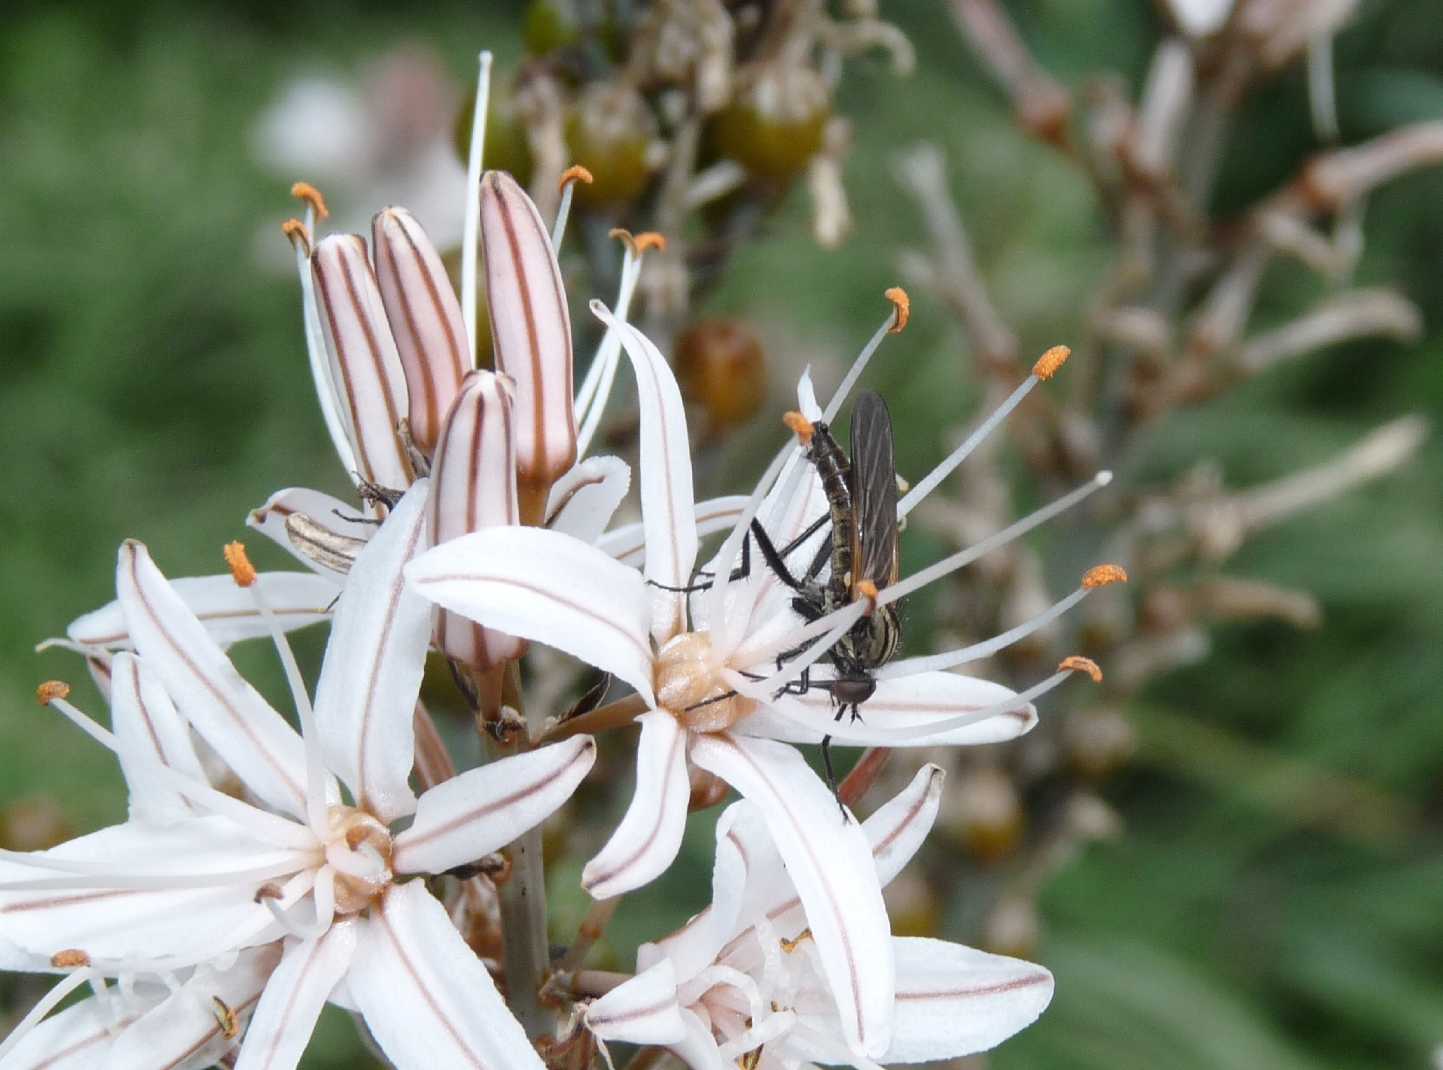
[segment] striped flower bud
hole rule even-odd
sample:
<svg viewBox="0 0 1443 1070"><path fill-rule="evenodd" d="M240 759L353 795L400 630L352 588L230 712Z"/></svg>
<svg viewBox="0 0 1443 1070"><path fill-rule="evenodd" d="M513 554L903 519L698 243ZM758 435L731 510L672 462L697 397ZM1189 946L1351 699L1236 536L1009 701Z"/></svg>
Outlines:
<svg viewBox="0 0 1443 1070"><path fill-rule="evenodd" d="M443 420L471 364L459 302L439 255L422 227L405 208L390 207L376 214L371 227L379 289L400 357L409 396L408 418L413 443L428 455L435 448Z"/></svg>
<svg viewBox="0 0 1443 1070"><path fill-rule="evenodd" d="M415 477L408 452L398 430L407 413L407 392L399 355L388 324L376 277L369 263L364 239L357 235L331 235L317 245L311 259L316 298L342 413L361 477L375 484L396 490L407 488Z"/></svg>
<svg viewBox="0 0 1443 1070"><path fill-rule="evenodd" d="M534 204L513 178L503 172L490 171L481 182L481 233L485 260L486 286L497 370L511 377L516 385L516 433L517 473L524 499L537 509L522 508L524 514L544 508L546 488L575 463L577 430L573 407L573 369L570 319L558 263L546 229ZM533 523L539 518L523 514L523 519Z"/></svg>
<svg viewBox="0 0 1443 1070"><path fill-rule="evenodd" d="M436 545L487 527L518 524L519 515L515 469L516 445L513 422L513 386L508 378L482 370L467 374L441 428L432 471L433 486L429 501L432 541ZM518 657L525 649L524 641L483 627L463 617L442 610L437 617L433 644L449 657L477 669L485 669L501 661Z"/></svg>

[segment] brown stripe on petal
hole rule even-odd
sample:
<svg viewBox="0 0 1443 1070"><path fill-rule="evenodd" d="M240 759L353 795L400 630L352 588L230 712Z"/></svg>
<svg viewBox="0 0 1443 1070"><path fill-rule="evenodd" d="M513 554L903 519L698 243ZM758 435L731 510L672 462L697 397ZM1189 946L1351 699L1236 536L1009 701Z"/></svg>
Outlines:
<svg viewBox="0 0 1443 1070"><path fill-rule="evenodd" d="M276 1056L279 1047L286 1034L286 1027L295 1009L296 1001L295 997L319 959L322 946L337 931L333 925L318 939L311 943L308 957L297 976L289 999L285 1005L280 1018L259 1063L260 1067L269 1067ZM305 947L303 943L292 947Z"/></svg>
<svg viewBox="0 0 1443 1070"><path fill-rule="evenodd" d="M467 1064L477 1070L491 1070L483 1058L469 1046L466 1040L455 1027L431 992L431 985L422 975L407 952L388 916L383 902L381 910L372 913L372 925L379 929L390 944L394 953L412 984L413 989L431 1011L449 1036L467 1060Z"/></svg>
<svg viewBox="0 0 1443 1070"><path fill-rule="evenodd" d="M633 865L651 848L659 834L660 827L666 816L665 800L667 796L669 786L675 774L675 760L678 748L685 746L689 737L686 729L681 729L675 737L665 763L665 774L660 784L659 797L664 802L657 808L656 821L650 832L636 850L606 872L586 881L586 887L593 888L611 881L619 874ZM686 769L683 763L683 776Z"/></svg>
<svg viewBox="0 0 1443 1070"><path fill-rule="evenodd" d="M676 996L671 996L651 1005L622 1013L610 1014L596 1014L588 1013L586 1020L589 1027L600 1025L605 1026L628 1023L657 1015L663 1013L670 1007L677 1005Z"/></svg>
<svg viewBox="0 0 1443 1070"><path fill-rule="evenodd" d="M896 996L897 1001L913 1001L946 1000L973 997L997 995L1048 983L1051 979L1049 975L1041 973L976 987L934 991L908 992L897 991Z"/></svg>
<svg viewBox="0 0 1443 1070"><path fill-rule="evenodd" d="M28 1070L42 1070L65 1063L69 1059L95 1044L109 1040L141 1017L139 1013L126 1016L119 1016L115 1021L99 1027L96 1031L77 1039L67 1046L39 1062L29 1064ZM99 1066L99 1060L95 1060L94 1064Z"/></svg>

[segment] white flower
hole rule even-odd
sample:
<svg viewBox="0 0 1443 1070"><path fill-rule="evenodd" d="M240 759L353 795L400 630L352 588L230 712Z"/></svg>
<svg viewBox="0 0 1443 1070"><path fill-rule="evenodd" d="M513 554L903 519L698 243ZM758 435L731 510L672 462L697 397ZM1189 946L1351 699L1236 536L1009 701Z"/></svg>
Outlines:
<svg viewBox="0 0 1443 1070"><path fill-rule="evenodd" d="M337 610L312 711L278 625L271 623L295 693L305 736L298 735L242 677L137 542L121 547L118 598L138 655L118 654L113 662L114 737L50 692L51 703L117 752L131 788L131 820L48 851L0 860L0 942L39 967L58 951L75 948L103 974L168 973L236 949L286 938L284 954L259 999L239 1067L294 1067L328 997L358 1009L393 1062L404 1067L474 1065L541 1066L489 976L423 882L404 878L445 872L501 848L561 806L592 765L595 745L587 737L505 758L445 781L416 797L408 783L414 756L413 718L431 626L432 607L402 586L402 568L424 541L428 481L422 480L405 495L357 559ZM227 762L256 804L224 796L203 782L186 723ZM249 588L267 621L264 578ZM342 802L335 778L346 784L352 803Z"/></svg>
<svg viewBox="0 0 1443 1070"><path fill-rule="evenodd" d="M840 1063L871 1070L878 1064L843 1046L849 991L837 987L821 963L812 916L766 832L766 824L755 805L745 800L726 809L717 824L712 905L672 935L638 950L638 975L590 1004L585 1023L599 1039L666 1045L695 1070L716 1070L737 1065L773 1070L812 1063ZM1042 967L939 940L895 937L871 959L858 959L859 970L896 970L892 1035L876 1062L895 1064L954 1058L990 1049L1036 1019L1051 1000L1054 978ZM936 817L944 772L930 764L861 826L883 886L895 876L920 846Z"/></svg>
<svg viewBox="0 0 1443 1070"><path fill-rule="evenodd" d="M634 798L616 833L584 870L583 885L596 898L608 898L648 882L669 866L681 843L690 795L687 761L721 777L758 806L807 906L821 957L835 989L855 996L842 1017L846 1043L875 1057L883 1049L893 1001L891 970L883 963L859 971L856 963L886 946L888 926L865 840L857 826L840 818L832 794L787 741L814 741L829 733L838 743L900 745L995 742L1015 737L1036 723L1028 698L1069 675L1065 670L1022 697L996 684L937 670L970 659L967 650L942 663L905 663L907 672L880 681L860 723L836 723L830 697L823 691L779 697L776 691L820 658L868 609L862 601L803 626L775 575L759 567L744 581L724 582L751 518L761 507L779 546L826 508L816 481L795 451L784 452L760 484L714 564L719 583L697 597L698 625L689 629L689 595L698 543L685 415L676 381L661 354L640 332L593 306L619 335L636 373L641 410L640 479L646 554L641 574L599 550L553 531L497 527L451 541L420 556L406 571L416 590L454 612L513 635L559 647L627 682L644 701ZM1034 525L1100 484L1096 482L973 549L973 556ZM882 598L897 598L971 558L959 554L887 590ZM812 646L777 670L777 658L811 640ZM1020 627L993 642L1002 646L1028 632Z"/></svg>

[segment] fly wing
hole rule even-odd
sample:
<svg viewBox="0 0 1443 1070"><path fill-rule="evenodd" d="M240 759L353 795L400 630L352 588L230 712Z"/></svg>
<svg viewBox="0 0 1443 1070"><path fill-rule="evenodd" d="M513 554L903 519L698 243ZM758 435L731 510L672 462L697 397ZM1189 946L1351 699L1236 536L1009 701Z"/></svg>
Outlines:
<svg viewBox="0 0 1443 1070"><path fill-rule="evenodd" d="M868 391L858 395L852 418L850 484L854 511L852 561L853 588L862 579L870 580L879 590L895 582L899 572L897 493L892 425L885 402L877 393Z"/></svg>

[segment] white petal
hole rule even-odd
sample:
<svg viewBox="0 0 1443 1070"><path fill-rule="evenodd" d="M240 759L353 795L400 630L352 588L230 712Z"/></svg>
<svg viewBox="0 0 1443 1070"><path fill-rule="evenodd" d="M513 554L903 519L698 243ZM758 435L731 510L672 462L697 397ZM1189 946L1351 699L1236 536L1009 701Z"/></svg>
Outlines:
<svg viewBox="0 0 1443 1070"><path fill-rule="evenodd" d="M128 540L120 549L116 587L131 636L140 654L154 671L187 720L222 757L254 794L274 808L296 816L305 813L305 756L301 738L240 674L156 567L143 544Z"/></svg>
<svg viewBox="0 0 1443 1070"><path fill-rule="evenodd" d="M832 795L793 747L771 741L712 735L697 738L692 747L693 762L725 779L760 809L800 897L837 1004L844 1039L850 1048L874 1057L885 1051L890 1039L894 987L889 927L870 845L858 824L843 820Z"/></svg>
<svg viewBox="0 0 1443 1070"><path fill-rule="evenodd" d="M191 818L165 826L128 823L101 830L33 856L93 865L100 873L89 875L0 861L0 881L10 883L43 881L60 887L21 887L0 891L0 937L26 952L48 956L63 948L81 948L96 959L178 956L192 957L212 946L216 955L246 941L270 915L255 899L256 890L278 873L295 872L303 862L298 853L254 843L223 817ZM105 874L154 874L153 887L120 887L105 884ZM185 887L186 878L209 876L223 883Z"/></svg>
<svg viewBox="0 0 1443 1070"><path fill-rule="evenodd" d="M216 642L224 647L238 641L270 635L269 626L262 620L249 593L237 586L229 574L182 578L171 581L171 586ZM261 573L271 608L285 631L292 631L326 619L327 611L337 592L336 585L311 573L287 572ZM66 635L75 642L94 647L130 649L134 646L121 604L118 599L71 622Z"/></svg>
<svg viewBox="0 0 1443 1070"><path fill-rule="evenodd" d="M502 1000L488 972L452 924L443 906L427 893L423 881L391 886L380 909L375 907L346 983L376 1041L399 1070L431 1070L438 1067L483 1070L541 1070L542 1064L521 1027Z"/></svg>
<svg viewBox="0 0 1443 1070"><path fill-rule="evenodd" d="M670 1047L692 1070L733 1070L734 1065L721 1056L711 1030L695 1013L684 1008L681 1013L686 1032L684 1039Z"/></svg>
<svg viewBox="0 0 1443 1070"><path fill-rule="evenodd" d="M586 1013L585 1024L598 1038L638 1044L672 1044L684 1040L686 1030L677 999L676 973L670 960L663 960L592 1002Z"/></svg>
<svg viewBox="0 0 1443 1070"><path fill-rule="evenodd" d="M357 505L308 488L287 488L273 494L265 503L248 514L246 525L264 534L317 574L331 578L339 584L345 581L345 573L329 568L298 548L292 541L286 529L286 518L299 513L346 540L370 538L375 526L363 520Z"/></svg>
<svg viewBox="0 0 1443 1070"><path fill-rule="evenodd" d="M515 180L503 172L489 171L481 181L481 235L496 369L517 382L517 468L520 480L545 479L547 483L565 473L576 460L577 427L575 418L570 316L556 255L537 209Z"/></svg>
<svg viewBox="0 0 1443 1070"><path fill-rule="evenodd" d="M619 458L610 455L585 458L552 486L546 510L547 527L573 536L588 544L595 544L605 530L620 503L625 497L630 485L631 474L629 466Z"/></svg>
<svg viewBox="0 0 1443 1070"><path fill-rule="evenodd" d="M333 988L345 974L353 957L364 921L357 919L336 923L318 938L304 941L288 941L283 956L266 985L246 1034L236 1070L291 1070L296 1067L310 1039L317 1020Z"/></svg>
<svg viewBox="0 0 1443 1070"><path fill-rule="evenodd" d="M798 696L782 696L735 726L736 732L797 743L817 743L827 734L839 745L906 747L985 744L1008 741L1028 732L1037 722L1036 708L1028 704L981 721L929 735L922 731L930 721L943 721L1004 702L1016 693L994 682L943 672L931 672L877 682L875 693L860 706L861 720L836 719L837 710L828 691L816 688Z"/></svg>
<svg viewBox="0 0 1443 1070"><path fill-rule="evenodd" d="M405 375L409 404L409 425L414 442L428 453L437 441L442 420L464 376L472 364L459 302L435 247L416 219L404 208L389 207L373 216L372 239L378 283Z"/></svg>
<svg viewBox="0 0 1443 1070"><path fill-rule="evenodd" d="M672 863L680 847L690 796L690 782L686 768L687 732L670 713L654 710L638 718L642 733L637 746L637 782L633 798L619 826L599 853L584 866L582 887L596 899L606 899L649 883Z"/></svg>
<svg viewBox="0 0 1443 1070"><path fill-rule="evenodd" d="M648 633L650 598L641 575L596 549L561 533L533 528L491 528L448 542L421 555L406 568L406 577L423 596L478 623L561 649L628 682L650 702L652 694L652 654Z"/></svg>
<svg viewBox="0 0 1443 1070"><path fill-rule="evenodd" d="M117 753L129 791L130 818L164 823L193 815L190 803L172 787L158 780L151 769L154 762L166 765L202 784L209 783L192 744L190 732L152 671L133 655L122 651L113 658L111 680L111 721L118 745Z"/></svg>
<svg viewBox="0 0 1443 1070"><path fill-rule="evenodd" d="M592 309L605 324L617 331L635 372L640 410L640 490L646 539L645 575L650 581L670 587L686 587L690 582L697 549L690 445L681 393L668 364L650 340L634 328L615 319L603 306L593 301ZM659 589L654 591L653 635L660 644L686 628L684 594Z"/></svg>
<svg viewBox="0 0 1443 1070"><path fill-rule="evenodd" d="M941 767L929 763L919 770L907 787L877 810L863 822L863 830L871 846L880 882L883 887L889 884L919 849L934 824L939 809L945 773Z"/></svg>
<svg viewBox="0 0 1443 1070"><path fill-rule="evenodd" d="M107 1004L94 997L86 998L48 1017L30 1030L0 1062L0 1070L91 1070L104 1062L117 1035L158 1002L164 993L163 988L158 992L152 990L121 1003L116 992Z"/></svg>
<svg viewBox="0 0 1443 1070"><path fill-rule="evenodd" d="M577 736L562 742L498 760L463 773L431 788L420 796L413 824L396 838L392 866L399 873L438 873L477 859L512 842L565 804L595 761L595 745L590 736Z"/></svg>
<svg viewBox="0 0 1443 1070"><path fill-rule="evenodd" d="M739 919L752 916L751 910L744 913L744 898L749 886L755 887L754 866L773 864L780 875L782 866L754 804L742 800L724 809L716 825L716 852L713 870L711 905L688 921L682 928L652 944L643 944L638 950L637 969L646 969L663 957L672 963L679 983L685 983L720 957L723 948L741 928Z"/></svg>
<svg viewBox="0 0 1443 1070"><path fill-rule="evenodd" d="M1167 0L1175 19L1184 31L1191 36L1198 37L1210 35L1221 28L1230 14L1234 5L1234 0Z"/></svg>
<svg viewBox="0 0 1443 1070"><path fill-rule="evenodd" d="M747 495L733 495L697 502L694 511L698 537L729 530L743 511L748 501ZM601 536L596 542L597 546L624 563L639 567L644 559L645 547L645 531L642 523L634 523L621 526Z"/></svg>
<svg viewBox="0 0 1443 1070"><path fill-rule="evenodd" d="M316 720L328 767L341 775L359 804L386 823L415 809L415 797L408 784L414 753L414 709L421 682L431 626L431 605L405 585L402 569L424 543L428 481L421 480L406 493L355 562L337 608L316 694Z"/></svg>
<svg viewBox="0 0 1443 1070"><path fill-rule="evenodd" d="M1052 974L1041 966L934 939L894 938L897 973L895 1038L881 1062L918 1062L952 1058L988 1050L1035 1021L1051 1000L1054 984Z"/></svg>
<svg viewBox="0 0 1443 1070"><path fill-rule="evenodd" d="M241 953L231 968L219 972L202 966L179 990L124 1031L115 1041L108 1060L102 1065L108 1070L132 1070L157 1067L191 1070L210 1066L235 1043L235 1037L227 1036L217 999L235 1015L236 1024L243 1025L252 1013L266 983L280 957L280 944L272 944Z"/></svg>
<svg viewBox="0 0 1443 1070"><path fill-rule="evenodd" d="M415 473L397 431L408 412L407 390L400 358L384 310L378 284L368 258L365 240L357 235L333 234L319 241L310 259L315 291L335 384L361 476L383 487L399 489L409 485Z"/></svg>

